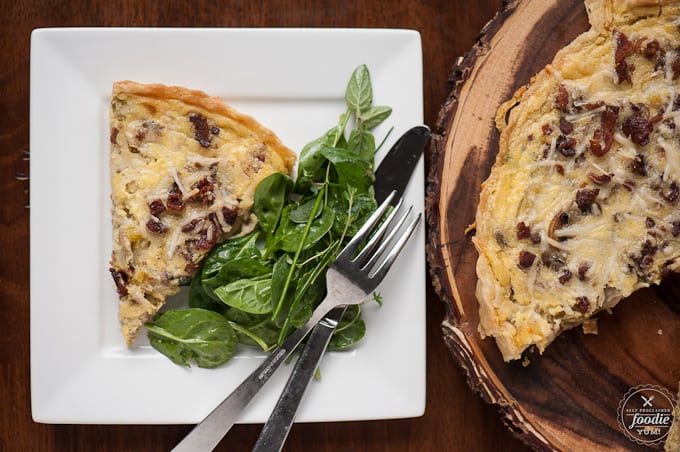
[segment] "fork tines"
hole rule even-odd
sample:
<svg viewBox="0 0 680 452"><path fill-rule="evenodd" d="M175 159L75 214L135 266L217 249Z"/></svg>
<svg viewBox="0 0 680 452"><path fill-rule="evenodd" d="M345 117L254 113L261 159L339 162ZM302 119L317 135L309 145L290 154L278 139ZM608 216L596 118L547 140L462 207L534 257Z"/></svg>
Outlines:
<svg viewBox="0 0 680 452"><path fill-rule="evenodd" d="M403 199L400 198L392 210L385 216L396 196L396 192L394 190L381 204L337 257L334 267L341 272L349 276L367 292L373 290L386 274L415 229L422 216L419 214L413 218L411 205L403 212ZM364 242L364 246L358 254L355 253ZM352 272L351 268L357 268L360 272Z"/></svg>

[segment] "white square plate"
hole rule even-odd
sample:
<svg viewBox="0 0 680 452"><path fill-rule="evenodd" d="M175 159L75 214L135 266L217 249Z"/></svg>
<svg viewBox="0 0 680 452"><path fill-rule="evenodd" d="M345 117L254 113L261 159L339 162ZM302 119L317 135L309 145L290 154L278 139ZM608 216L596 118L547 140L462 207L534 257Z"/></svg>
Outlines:
<svg viewBox="0 0 680 452"><path fill-rule="evenodd" d="M127 348L118 329L116 292L107 268L111 249L108 110L112 82L125 79L185 86L218 96L275 131L290 148L298 150L333 126L344 109L344 89L353 69L364 62L371 72L375 104L392 106L394 114L375 131L378 141L394 127L383 149L388 149L401 133L423 121L421 40L418 32L406 30L354 29L42 29L33 31L31 45L30 141L31 147L31 362L32 410L34 421L49 423L196 423L202 419L260 363L264 353L243 346L236 358L220 369L179 368L149 346L144 333L135 347ZM322 379L312 383L299 412L298 421L329 421L413 417L423 415L425 403L425 283L424 230L421 226L378 291L383 295L383 305L369 304L365 310L367 337L350 352L330 353L321 364ZM292 366L283 367L239 419L244 423L266 421ZM424 173L422 159L405 197L422 212L424 200Z"/></svg>

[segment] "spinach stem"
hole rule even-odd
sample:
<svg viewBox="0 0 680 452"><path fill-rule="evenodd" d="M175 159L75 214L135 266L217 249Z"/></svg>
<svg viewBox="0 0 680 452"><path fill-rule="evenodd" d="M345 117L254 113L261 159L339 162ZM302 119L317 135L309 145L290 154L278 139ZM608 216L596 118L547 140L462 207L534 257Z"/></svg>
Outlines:
<svg viewBox="0 0 680 452"><path fill-rule="evenodd" d="M283 303L290 286L292 278L305 242L314 219L321 203L325 190L324 186L318 193L313 207L311 211L300 241L295 253L289 270L279 299L277 302L276 308L272 315L272 319L275 319L280 313L283 307Z"/></svg>
<svg viewBox="0 0 680 452"><path fill-rule="evenodd" d="M322 257L313 270L311 276L304 281L301 288L297 293L291 304L289 313L293 312L298 303L299 303L309 287L313 284L324 269L333 261L344 241L350 224L354 195L353 191L350 190L349 208L346 221L343 229L342 236L332 245L327 248ZM291 314L289 314L286 318L280 332L278 342L280 345L287 336L290 325Z"/></svg>

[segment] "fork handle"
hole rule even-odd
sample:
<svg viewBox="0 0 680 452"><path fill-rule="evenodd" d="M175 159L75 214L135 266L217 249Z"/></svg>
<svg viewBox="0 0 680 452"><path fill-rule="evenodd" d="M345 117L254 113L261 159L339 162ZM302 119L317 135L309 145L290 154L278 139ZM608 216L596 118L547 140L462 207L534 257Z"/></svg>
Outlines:
<svg viewBox="0 0 680 452"><path fill-rule="evenodd" d="M292 332L281 345L276 349L223 401L202 421L194 427L186 437L171 450L174 452L185 452L212 451L235 423L241 413L248 405L264 385L307 335L314 326L327 314L334 303L327 297L317 308L304 326Z"/></svg>
<svg viewBox="0 0 680 452"><path fill-rule="evenodd" d="M301 401L311 380L315 373L336 327L346 310L346 306L340 306L330 311L314 328L296 363L294 368L278 401L269 418L263 428L251 452L272 452L281 450L291 428Z"/></svg>

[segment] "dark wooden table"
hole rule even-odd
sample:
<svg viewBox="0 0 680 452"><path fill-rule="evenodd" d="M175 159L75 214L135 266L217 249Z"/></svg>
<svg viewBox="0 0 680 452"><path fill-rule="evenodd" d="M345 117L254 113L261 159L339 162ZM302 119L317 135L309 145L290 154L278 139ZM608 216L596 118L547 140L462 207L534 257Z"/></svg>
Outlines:
<svg viewBox="0 0 680 452"><path fill-rule="evenodd" d="M337 0L215 1L77 0L57 1L35 0L0 0L0 361L0 451L102 450L137 451L168 450L190 430L189 425L110 426L88 425L45 425L32 422L30 406L29 321L29 224L30 210L26 208L28 183L15 176L30 171L21 157L29 147L29 69L30 31L40 27L105 26L227 27L385 27L417 29L421 34L423 44L425 121L434 126L440 107L451 90L448 79L453 63L471 47L483 26L501 7L501 0ZM465 375L443 345L439 326L444 314L443 306L430 286L427 301L427 402L425 416L414 419L362 422L295 424L285 450L346 451L469 451L520 450L525 448L504 426L495 408L487 405L467 386ZM237 425L221 444L219 450L238 451L251 449L262 425Z"/></svg>

